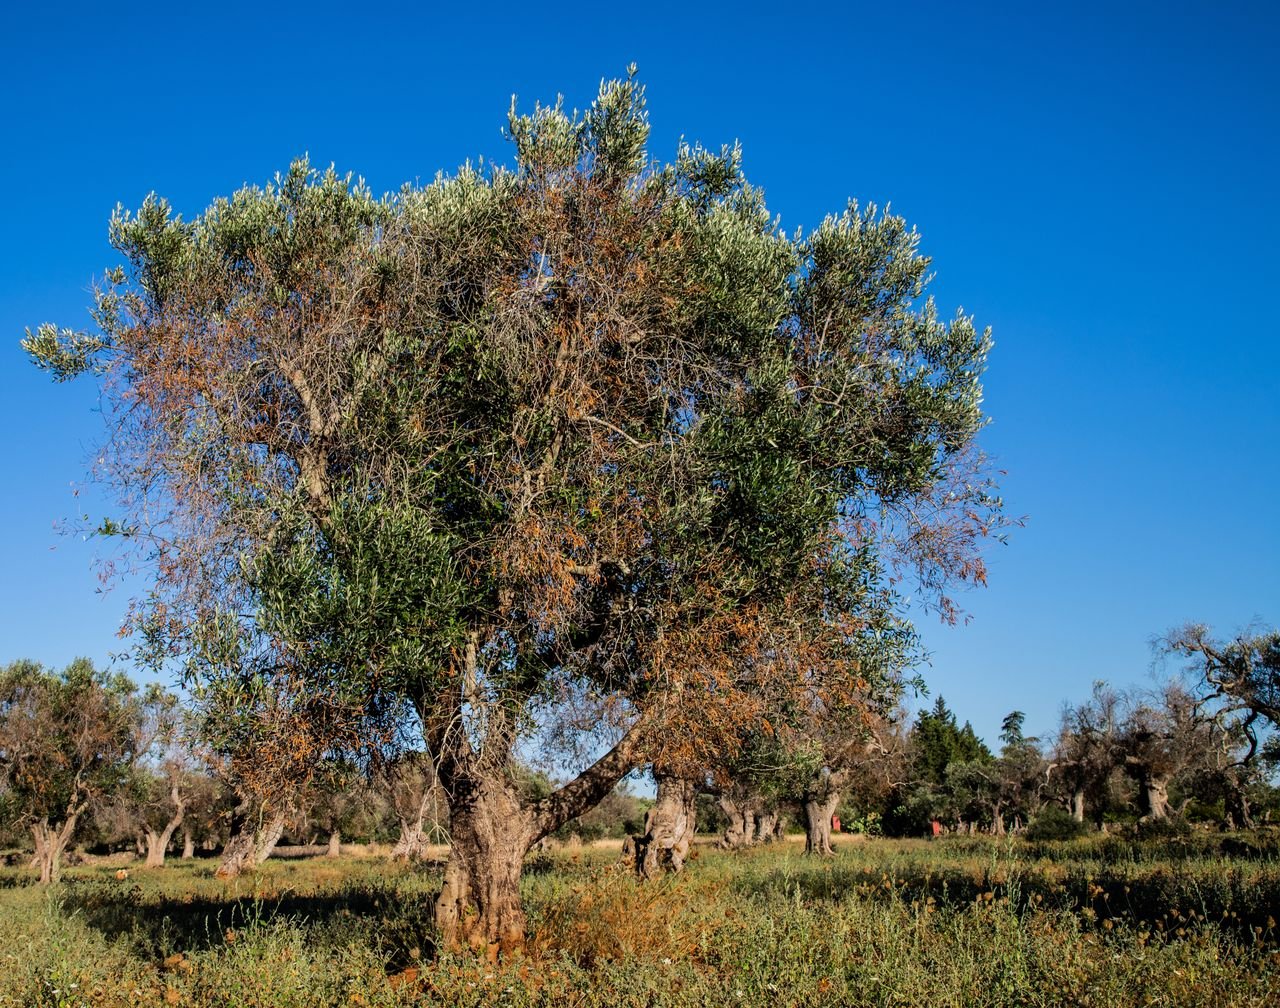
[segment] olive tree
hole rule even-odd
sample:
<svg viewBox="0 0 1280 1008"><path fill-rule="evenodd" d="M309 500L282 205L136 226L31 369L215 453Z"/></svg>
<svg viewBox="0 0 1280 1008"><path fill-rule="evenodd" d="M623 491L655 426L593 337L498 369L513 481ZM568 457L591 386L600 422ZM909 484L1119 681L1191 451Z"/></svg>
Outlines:
<svg viewBox="0 0 1280 1008"><path fill-rule="evenodd" d="M246 188L187 221L156 197L112 220L111 239L126 263L108 274L88 333L40 326L24 345L57 379L88 371L100 377L112 426L102 474L119 489L125 513L108 527L152 564L155 589L138 603L133 624L152 655L184 658L199 694L230 713L218 730L243 733L239 774L272 796L326 755L376 744L412 709L450 810L451 854L434 914L444 941L501 951L524 941L518 879L529 846L604 798L623 775L644 762L701 764L761 714L762 682L834 705L873 686L863 662L868 586L908 570L949 617L948 585L985 578L979 548L1000 517L976 442L988 336L962 314L944 323L924 295L929 264L902 218L852 204L807 235L784 233L741 173L739 150L681 146L672 164L650 162L642 88L632 78L605 83L585 114L545 106L509 119L514 165L460 172L380 199L352 179L299 162L266 188ZM549 796L524 796L511 770L519 744L560 745L579 770Z"/></svg>
<svg viewBox="0 0 1280 1008"><path fill-rule="evenodd" d="M1165 654L1184 656L1192 679L1191 688L1219 728L1225 744L1214 753L1213 776L1224 797L1224 818L1228 825L1245 826L1253 825L1247 796L1248 785L1258 779L1259 727L1274 729L1280 727L1280 631L1239 635L1230 641L1215 640L1204 625L1191 624L1171 632L1158 644Z"/></svg>
<svg viewBox="0 0 1280 1008"><path fill-rule="evenodd" d="M1138 805L1142 820L1164 820L1177 812L1170 802L1170 786L1182 776L1212 763L1222 744L1221 727L1194 696L1180 683L1171 681L1152 693L1132 696L1119 732L1118 741L1124 768L1138 786Z"/></svg>
<svg viewBox="0 0 1280 1008"><path fill-rule="evenodd" d="M135 686L123 675L102 673L86 659L77 659L60 672L51 671L32 661L17 661L0 670L0 772L4 778L7 814L32 835L41 884L57 881L61 872L62 856L86 813L97 802L104 802L125 786L138 756L142 708Z"/></svg>
<svg viewBox="0 0 1280 1008"><path fill-rule="evenodd" d="M1084 823L1088 806L1092 808L1095 825L1101 830L1109 794L1111 777L1125 759L1121 744L1121 696L1103 681L1095 681L1089 701L1064 708L1058 737L1051 755L1047 773L1049 781L1060 790L1074 821Z"/></svg>

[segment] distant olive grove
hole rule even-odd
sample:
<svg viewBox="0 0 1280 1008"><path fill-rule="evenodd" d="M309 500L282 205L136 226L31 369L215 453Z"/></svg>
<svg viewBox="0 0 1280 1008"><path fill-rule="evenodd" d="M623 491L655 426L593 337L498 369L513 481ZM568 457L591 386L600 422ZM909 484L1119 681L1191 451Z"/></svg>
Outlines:
<svg viewBox="0 0 1280 1008"><path fill-rule="evenodd" d="M1065 707L1058 734L1048 740L1025 736L1019 711L1005 715L996 752L940 698L912 719L900 711L868 732L784 753L760 738L736 762L680 777L653 770L657 799L639 797L624 784L556 832L559 840L623 839L641 874L679 866L697 829L728 849L771 843L788 831L804 830L811 853L830 853L833 821L845 832L917 837L948 833L1024 833L1032 839L1069 839L1092 830L1119 829L1164 836L1197 824L1223 829L1246 828L1280 815L1280 792L1272 781L1280 753L1276 735L1277 633L1214 642L1202 627L1172 633L1163 644L1164 653L1188 659L1181 674L1150 690L1121 692L1099 681L1089 696ZM405 749L364 763L321 758L287 810L272 808L228 777L227 765L202 739L198 715L157 685L143 689L82 659L57 672L25 660L0 669L0 828L11 859L30 861L44 883L58 879L66 855L131 851L149 867L161 867L169 857L217 856L221 873L242 871L279 852L337 856L343 841L382 845L387 858L411 861L450 841L449 816L429 753ZM534 801L554 793L557 781L518 763L511 784Z"/></svg>

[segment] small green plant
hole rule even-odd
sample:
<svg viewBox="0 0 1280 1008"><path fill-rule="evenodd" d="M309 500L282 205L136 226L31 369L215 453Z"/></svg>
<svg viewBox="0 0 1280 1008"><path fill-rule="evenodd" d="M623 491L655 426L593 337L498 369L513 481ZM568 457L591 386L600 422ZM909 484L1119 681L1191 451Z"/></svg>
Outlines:
<svg viewBox="0 0 1280 1008"><path fill-rule="evenodd" d="M1030 841L1061 841L1072 840L1082 837L1086 831L1085 825L1075 819L1064 809L1055 805L1048 805L1039 811L1029 825L1026 832L1026 839Z"/></svg>

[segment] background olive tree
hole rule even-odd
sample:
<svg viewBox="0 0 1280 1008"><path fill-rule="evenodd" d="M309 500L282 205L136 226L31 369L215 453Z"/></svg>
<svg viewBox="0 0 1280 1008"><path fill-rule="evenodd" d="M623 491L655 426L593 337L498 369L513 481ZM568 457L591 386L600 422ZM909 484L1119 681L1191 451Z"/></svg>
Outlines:
<svg viewBox="0 0 1280 1008"><path fill-rule="evenodd" d="M135 687L124 675L102 673L86 659L78 659L57 673L30 661L16 661L0 671L0 772L4 776L5 814L16 827L30 832L42 884L56 881L60 875L63 855L90 807L119 793L128 783L137 759L145 750L140 729L144 719L143 705Z"/></svg>

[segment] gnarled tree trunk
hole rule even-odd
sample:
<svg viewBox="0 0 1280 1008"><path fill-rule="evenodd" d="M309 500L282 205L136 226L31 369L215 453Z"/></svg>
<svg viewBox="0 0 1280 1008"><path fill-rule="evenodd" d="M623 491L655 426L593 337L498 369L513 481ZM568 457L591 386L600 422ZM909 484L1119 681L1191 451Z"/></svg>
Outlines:
<svg viewBox="0 0 1280 1008"><path fill-rule="evenodd" d="M146 845L146 867L163 867L168 846L174 833L182 823L184 819L186 803L176 785L171 788L170 799L176 811L162 830L158 831L148 828L145 833Z"/></svg>
<svg viewBox="0 0 1280 1008"><path fill-rule="evenodd" d="M681 872L695 836L697 783L671 774L655 771L657 783L656 800L646 817L646 832L637 844L637 874L646 879L654 879L662 866L674 873Z"/></svg>
<svg viewBox="0 0 1280 1008"><path fill-rule="evenodd" d="M1070 801L1070 811L1073 819L1077 822L1083 823L1085 818L1085 791L1081 788L1073 791Z"/></svg>
<svg viewBox="0 0 1280 1008"><path fill-rule="evenodd" d="M51 825L45 817L31 826L35 847L35 866L39 868L41 885L49 884L59 880L62 867L62 857L76 827L79 812L71 814L61 825Z"/></svg>
<svg viewBox="0 0 1280 1008"><path fill-rule="evenodd" d="M832 827L832 818L841 798L839 792L830 792L824 797L819 796L807 797L804 803L806 834L806 854L823 855L830 855L834 853L831 841Z"/></svg>
<svg viewBox="0 0 1280 1008"><path fill-rule="evenodd" d="M804 795L802 804L805 816L806 834L806 854L821 855L830 855L834 853L831 842L832 818L839 803L842 789L847 777L847 771L833 771L828 768L823 768Z"/></svg>
<svg viewBox="0 0 1280 1008"><path fill-rule="evenodd" d="M522 803L514 788L501 779L474 782L468 794L459 788L451 803L451 847L441 893L435 906L435 922L441 934L453 947L464 946L493 955L506 954L523 944L527 921L520 901L519 884L523 860L538 833L534 815Z"/></svg>
<svg viewBox="0 0 1280 1008"><path fill-rule="evenodd" d="M325 856L331 858L339 857L341 853L341 836L340 831L335 829L330 834Z"/></svg>
<svg viewBox="0 0 1280 1008"><path fill-rule="evenodd" d="M735 849L747 846L752 842L756 823L755 816L748 803L731 794L722 794L716 799L719 807L729 822L720 841L720 846L730 849Z"/></svg>
<svg viewBox="0 0 1280 1008"><path fill-rule="evenodd" d="M425 856L428 838L424 828L428 806L435 806L435 792L431 788L424 792L416 810L416 814L411 817L401 814L397 816L400 828L399 836L391 855L394 860L405 862L421 859Z"/></svg>
<svg viewBox="0 0 1280 1008"><path fill-rule="evenodd" d="M1168 793L1168 779L1151 773L1145 773L1141 776L1140 785L1145 811L1144 818L1152 820L1162 820L1168 818L1170 813L1170 807Z"/></svg>
<svg viewBox="0 0 1280 1008"><path fill-rule="evenodd" d="M190 828L184 825L183 830L183 845L181 857L184 860L189 860L194 858L195 850L195 843L193 834Z"/></svg>
<svg viewBox="0 0 1280 1008"><path fill-rule="evenodd" d="M232 836L224 850L222 860L216 872L216 877L223 879L235 878L265 861L274 849L283 833L286 821L284 813L276 813L264 821L242 820L238 829L233 829Z"/></svg>
<svg viewBox="0 0 1280 1008"><path fill-rule="evenodd" d="M414 822L409 820L401 819L399 836L390 856L395 860L405 862L421 859L425 855L426 839L421 826L421 822Z"/></svg>
<svg viewBox="0 0 1280 1008"><path fill-rule="evenodd" d="M436 755L438 780L450 807L450 854L434 916L441 942L446 948L483 950L492 959L523 947L526 935L526 918L521 904L519 885L524 856L534 843L597 804L636 765L644 723L638 721L613 748L574 779L539 801L521 797L508 772L513 737L505 726L503 710L489 706L486 732L490 750L474 746L452 718L423 719L429 751ZM471 696L475 686L467 682L462 691Z"/></svg>
<svg viewBox="0 0 1280 1008"><path fill-rule="evenodd" d="M1247 793L1241 782L1239 773L1229 770L1225 777L1224 814L1224 827L1228 829L1248 829L1255 826Z"/></svg>
<svg viewBox="0 0 1280 1008"><path fill-rule="evenodd" d="M770 843L778 839L779 833L780 817L777 809L764 809L757 818L757 832L756 837L758 843Z"/></svg>

